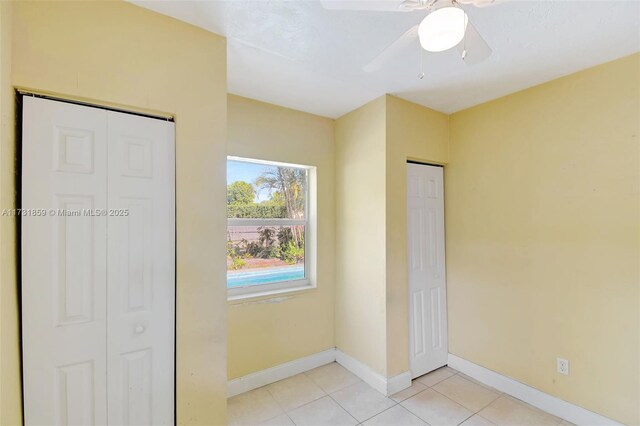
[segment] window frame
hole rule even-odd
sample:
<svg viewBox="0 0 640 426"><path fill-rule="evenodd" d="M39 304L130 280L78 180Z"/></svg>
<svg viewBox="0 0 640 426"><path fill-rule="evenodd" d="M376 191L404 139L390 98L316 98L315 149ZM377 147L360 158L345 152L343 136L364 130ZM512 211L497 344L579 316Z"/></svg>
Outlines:
<svg viewBox="0 0 640 426"><path fill-rule="evenodd" d="M316 288L315 272L316 256L315 230L316 224L316 167L312 166L234 156L227 156L227 161L232 161L265 165L269 166L297 168L305 170L305 177L306 183L304 192L305 202L305 210L304 219L296 219L278 218L270 219L236 218L227 218L227 229L231 226L267 226L271 227L304 225L304 268L305 278L296 280L282 281L265 284L257 284L231 288L226 287L229 301L268 296L284 293L303 291Z"/></svg>

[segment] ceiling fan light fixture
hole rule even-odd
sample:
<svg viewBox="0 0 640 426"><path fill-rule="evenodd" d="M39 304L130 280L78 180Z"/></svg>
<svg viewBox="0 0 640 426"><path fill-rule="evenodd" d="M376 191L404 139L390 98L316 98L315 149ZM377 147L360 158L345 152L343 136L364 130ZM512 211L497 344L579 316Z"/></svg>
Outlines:
<svg viewBox="0 0 640 426"><path fill-rule="evenodd" d="M462 9L451 6L438 9L426 16L419 26L418 31L421 46L426 50L432 52L440 52L452 48L462 41L466 30L468 19L466 13Z"/></svg>

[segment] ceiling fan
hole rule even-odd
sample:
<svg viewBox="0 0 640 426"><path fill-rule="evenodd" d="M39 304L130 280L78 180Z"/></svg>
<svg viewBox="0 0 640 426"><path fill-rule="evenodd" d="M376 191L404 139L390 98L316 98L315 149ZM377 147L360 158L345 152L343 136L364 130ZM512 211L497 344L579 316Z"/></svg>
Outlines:
<svg viewBox="0 0 640 426"><path fill-rule="evenodd" d="M366 72L374 72L380 69L401 51L418 39L423 49L429 52L440 52L456 47L460 54L462 60L468 65L474 65L484 60L491 55L492 50L473 25L469 22L468 16L461 5L472 5L476 7L488 7L503 0L349 0L321 0L322 7L329 10L387 11L392 12L403 12L424 11L429 12L418 25L413 26L388 46L362 69Z"/></svg>

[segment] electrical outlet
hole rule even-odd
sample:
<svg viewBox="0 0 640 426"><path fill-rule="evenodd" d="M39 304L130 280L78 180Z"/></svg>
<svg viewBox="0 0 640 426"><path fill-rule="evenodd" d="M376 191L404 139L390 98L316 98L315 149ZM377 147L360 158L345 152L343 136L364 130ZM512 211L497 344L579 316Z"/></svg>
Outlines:
<svg viewBox="0 0 640 426"><path fill-rule="evenodd" d="M567 359L557 358L557 372L560 374L565 375L569 375L569 362Z"/></svg>

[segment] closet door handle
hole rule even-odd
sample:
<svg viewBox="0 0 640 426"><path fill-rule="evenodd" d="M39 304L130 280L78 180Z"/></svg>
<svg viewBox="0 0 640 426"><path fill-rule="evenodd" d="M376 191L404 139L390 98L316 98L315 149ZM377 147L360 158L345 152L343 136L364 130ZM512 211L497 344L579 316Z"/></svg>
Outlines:
<svg viewBox="0 0 640 426"><path fill-rule="evenodd" d="M144 332L145 331L145 327L142 325L137 325L134 330L136 334L140 334Z"/></svg>

